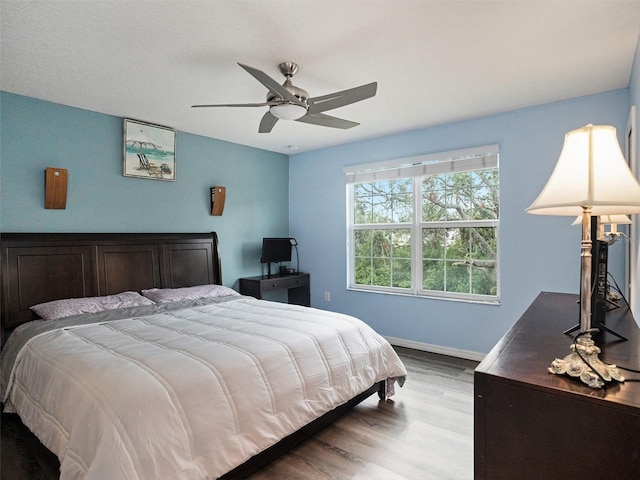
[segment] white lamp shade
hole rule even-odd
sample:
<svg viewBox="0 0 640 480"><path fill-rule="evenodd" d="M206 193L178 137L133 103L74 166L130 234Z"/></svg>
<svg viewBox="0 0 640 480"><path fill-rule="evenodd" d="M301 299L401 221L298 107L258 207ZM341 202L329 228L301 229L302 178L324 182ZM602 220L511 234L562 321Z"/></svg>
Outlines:
<svg viewBox="0 0 640 480"><path fill-rule="evenodd" d="M632 224L631 219L626 215L602 215L598 217L598 223L601 225ZM582 225L582 216L578 216L571 225Z"/></svg>
<svg viewBox="0 0 640 480"><path fill-rule="evenodd" d="M558 161L546 185L536 200L526 211L532 214L576 216L582 214L584 207L591 207L591 215L623 214L640 213L640 184L633 175L623 155L616 137L616 130L613 126L589 125L582 128L568 132Z"/></svg>

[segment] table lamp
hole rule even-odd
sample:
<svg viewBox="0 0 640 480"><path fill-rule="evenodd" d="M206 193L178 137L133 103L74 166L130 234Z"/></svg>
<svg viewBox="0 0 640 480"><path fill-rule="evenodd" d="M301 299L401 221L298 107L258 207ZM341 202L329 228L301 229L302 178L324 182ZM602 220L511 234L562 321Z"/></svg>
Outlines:
<svg viewBox="0 0 640 480"><path fill-rule="evenodd" d="M619 237L625 237L624 233L617 230L617 225L632 224L631 219L626 215L602 215L597 218L597 239L607 242L607 244L612 245L617 241ZM582 216L578 216L572 225L582 225ZM605 232L605 226L610 224L610 230Z"/></svg>
<svg viewBox="0 0 640 480"><path fill-rule="evenodd" d="M539 196L526 211L532 214L570 216L580 215L582 219L580 302L580 331L571 347L571 353L562 359L555 359L549 368L551 373L577 377L592 388L599 388L612 381L625 381L616 366L603 363L598 357L601 350L595 344L591 336L591 302L586 300L591 298L591 273L592 263L591 216L640 213L640 185L630 170L618 143L615 128L611 126L589 124L584 127L568 132L565 136L564 144L557 163L549 179Z"/></svg>

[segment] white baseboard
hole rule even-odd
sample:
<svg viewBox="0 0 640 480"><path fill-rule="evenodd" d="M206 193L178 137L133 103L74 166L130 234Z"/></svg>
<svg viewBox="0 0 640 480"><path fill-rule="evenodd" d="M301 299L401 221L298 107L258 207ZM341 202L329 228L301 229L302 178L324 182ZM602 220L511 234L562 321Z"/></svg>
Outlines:
<svg viewBox="0 0 640 480"><path fill-rule="evenodd" d="M486 355L483 353L458 349L409 340L392 337L385 337L390 344L402 347L428 352L477 361L482 361Z"/></svg>

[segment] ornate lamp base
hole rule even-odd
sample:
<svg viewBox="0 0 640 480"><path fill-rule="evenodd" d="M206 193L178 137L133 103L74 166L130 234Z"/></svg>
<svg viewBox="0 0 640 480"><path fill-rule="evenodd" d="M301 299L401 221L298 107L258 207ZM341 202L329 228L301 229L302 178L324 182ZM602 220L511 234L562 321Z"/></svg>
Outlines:
<svg viewBox="0 0 640 480"><path fill-rule="evenodd" d="M613 381L624 382L624 378L615 365L609 365L604 363L598 358L598 354L602 351L595 344L590 335L584 335L571 345L572 353L567 356L563 359L555 359L548 369L550 373L557 374L566 374L573 377L579 377L581 381L593 388L601 388L605 383L603 379L607 382Z"/></svg>

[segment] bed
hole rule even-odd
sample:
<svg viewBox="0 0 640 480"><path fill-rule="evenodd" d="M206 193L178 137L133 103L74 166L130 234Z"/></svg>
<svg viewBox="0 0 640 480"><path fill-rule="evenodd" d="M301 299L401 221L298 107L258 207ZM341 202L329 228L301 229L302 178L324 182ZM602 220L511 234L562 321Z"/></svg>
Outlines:
<svg viewBox="0 0 640 480"><path fill-rule="evenodd" d="M381 399L393 393L394 383L402 384L407 372L388 342L361 321L346 315L245 297L223 286L217 234L2 234L2 340L1 388L5 410L15 409L24 423L60 461L60 478L181 479L244 478L329 423L376 391Z"/></svg>

